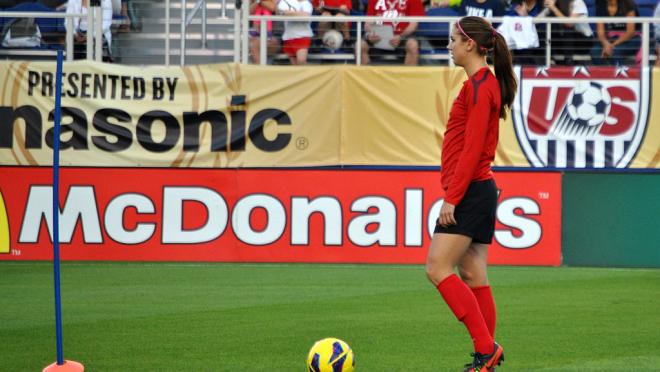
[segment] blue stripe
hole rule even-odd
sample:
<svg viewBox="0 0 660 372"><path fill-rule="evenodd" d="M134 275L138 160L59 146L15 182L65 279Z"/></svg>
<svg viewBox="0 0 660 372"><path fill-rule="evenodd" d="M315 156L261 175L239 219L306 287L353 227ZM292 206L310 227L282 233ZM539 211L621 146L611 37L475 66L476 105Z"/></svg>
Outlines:
<svg viewBox="0 0 660 372"><path fill-rule="evenodd" d="M575 141L570 140L566 140L566 167L569 168L574 168L575 166L576 155L575 148Z"/></svg>
<svg viewBox="0 0 660 372"><path fill-rule="evenodd" d="M585 152L585 168L593 168L594 164L594 154L595 142L593 141L586 141Z"/></svg>
<svg viewBox="0 0 660 372"><path fill-rule="evenodd" d="M608 167L614 167L614 163L613 159L614 153L613 155L614 147L614 141L605 141L605 166Z"/></svg>
<svg viewBox="0 0 660 372"><path fill-rule="evenodd" d="M546 165L552 167L556 166L556 141L554 140L551 140L547 141L547 160Z"/></svg>

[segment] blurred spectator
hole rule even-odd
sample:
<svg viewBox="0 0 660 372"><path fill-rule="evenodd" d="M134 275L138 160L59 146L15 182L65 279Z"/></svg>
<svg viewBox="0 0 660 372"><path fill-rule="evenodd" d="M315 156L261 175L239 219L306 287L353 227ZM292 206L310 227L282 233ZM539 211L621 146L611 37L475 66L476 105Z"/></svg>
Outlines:
<svg viewBox="0 0 660 372"><path fill-rule="evenodd" d="M20 0L0 0L0 9L11 8L23 2Z"/></svg>
<svg viewBox="0 0 660 372"><path fill-rule="evenodd" d="M82 59L86 57L87 29L88 29L87 20L87 16L66 19L66 22L73 22L74 42L75 42L74 51L74 59ZM110 48L112 40L112 34L110 29L112 22L113 11L111 0L102 0L101 3L103 17L102 22L104 61L111 62L112 58L110 54ZM87 14L90 0L69 0L65 11L70 14Z"/></svg>
<svg viewBox="0 0 660 372"><path fill-rule="evenodd" d="M654 24L655 34L655 39L656 57L655 67L660 67L660 23L656 23ZM656 18L660 18L660 2L659 2L655 9L654 13L654 17Z"/></svg>
<svg viewBox="0 0 660 372"><path fill-rule="evenodd" d="M588 23L579 23L575 24L552 24L552 48L564 56L563 63L569 65L573 63L573 55L578 54L588 54L593 45L593 31ZM545 9L542 13L550 17L564 18L568 17L573 18L586 18L589 16L587 7L583 0L544 0Z"/></svg>
<svg viewBox="0 0 660 372"><path fill-rule="evenodd" d="M314 2L316 13L322 16L349 16L352 8L352 0L314 0ZM350 34L349 35L350 26L350 22L318 22L318 36L321 40L327 30L333 28L341 32L344 40L349 40Z"/></svg>
<svg viewBox="0 0 660 372"><path fill-rule="evenodd" d="M541 25L535 24L534 27L537 33L540 44L540 47L533 48L512 50L514 64L519 65L544 65L545 43L544 44L546 28L545 25ZM506 14L507 16L532 17L543 16L543 5L542 0L513 0L510 9Z"/></svg>
<svg viewBox="0 0 660 372"><path fill-rule="evenodd" d="M54 9L64 9L66 6L67 0L38 0L37 2L41 3L45 5Z"/></svg>
<svg viewBox="0 0 660 372"><path fill-rule="evenodd" d="M40 3L51 8L55 9L64 5L68 0L0 0L0 9L10 8L23 3L31 3L35 2Z"/></svg>
<svg viewBox="0 0 660 372"><path fill-rule="evenodd" d="M462 16L476 16L484 18L500 17L505 14L505 8L503 2L500 0L461 0L459 7L459 14Z"/></svg>
<svg viewBox="0 0 660 372"><path fill-rule="evenodd" d="M260 64L260 31L261 21L253 21L249 33L250 38L249 42L251 59L254 64ZM250 4L250 14L255 15L269 16L277 11L277 6L275 0L252 0ZM267 55L271 55L277 53L280 47L280 43L273 33L273 22L269 20L266 22L267 36Z"/></svg>
<svg viewBox="0 0 660 372"><path fill-rule="evenodd" d="M417 28L417 22L394 22L375 23L365 22L365 40L362 40L361 46L362 50L362 63L368 64L374 50L378 50L381 54L386 53L393 53L397 55L405 54L404 64L409 65L417 65L419 60L419 42L414 38L414 34ZM425 14L421 0L369 0L368 4L367 15L372 16L394 18L406 16L422 16Z"/></svg>
<svg viewBox="0 0 660 372"><path fill-rule="evenodd" d="M625 22L623 23L597 23L596 27L597 33L598 41L591 50L592 59L595 64L625 64L630 58L635 56L641 45L640 38L637 32L635 22ZM637 17L636 4L631 0L597 0L596 5L596 17Z"/></svg>
<svg viewBox="0 0 660 372"><path fill-rule="evenodd" d="M310 21L286 21L284 27L284 33L282 37L283 43L283 50L289 57L291 64L295 65L306 64L308 52L313 34ZM277 7L279 14L287 16L311 16L313 9L312 5L309 0L279 0Z"/></svg>
<svg viewBox="0 0 660 372"><path fill-rule="evenodd" d="M123 22L119 28L119 30L124 32L130 30L132 25L131 24L131 20L129 16L128 5L128 0L122 0L121 2L121 6L120 15Z"/></svg>

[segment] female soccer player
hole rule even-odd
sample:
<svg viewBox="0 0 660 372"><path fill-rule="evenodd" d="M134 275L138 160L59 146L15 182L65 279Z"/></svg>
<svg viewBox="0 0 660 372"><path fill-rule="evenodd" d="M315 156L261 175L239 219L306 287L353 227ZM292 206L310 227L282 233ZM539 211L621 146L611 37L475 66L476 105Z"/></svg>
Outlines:
<svg viewBox="0 0 660 372"><path fill-rule="evenodd" d="M495 306L487 277L487 249L494 235L495 215L498 195L491 168L497 146L499 120L506 117L506 110L511 107L518 86L512 68L511 55L502 36L497 33L487 21L479 17L468 16L460 19L453 28L448 47L454 63L464 68L469 78L464 84L451 109L442 147L442 161L441 182L446 194L435 229L428 255L426 266L427 275L457 318L465 324L472 338L474 346L473 360L463 371L491 371L504 360L503 348L494 341L495 323ZM485 58L490 55L494 64L495 76L489 69ZM457 265L461 279L453 271Z"/></svg>

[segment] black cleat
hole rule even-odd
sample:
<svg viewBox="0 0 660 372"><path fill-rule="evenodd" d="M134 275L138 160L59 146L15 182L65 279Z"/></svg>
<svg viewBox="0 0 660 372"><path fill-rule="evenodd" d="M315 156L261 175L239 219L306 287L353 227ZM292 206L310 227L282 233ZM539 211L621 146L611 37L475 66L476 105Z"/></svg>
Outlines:
<svg viewBox="0 0 660 372"><path fill-rule="evenodd" d="M490 354L484 355L480 353L470 353L473 358L472 363L465 365L463 372L494 372L496 367L500 365L504 361L504 357L503 348L499 344L495 343L493 352Z"/></svg>

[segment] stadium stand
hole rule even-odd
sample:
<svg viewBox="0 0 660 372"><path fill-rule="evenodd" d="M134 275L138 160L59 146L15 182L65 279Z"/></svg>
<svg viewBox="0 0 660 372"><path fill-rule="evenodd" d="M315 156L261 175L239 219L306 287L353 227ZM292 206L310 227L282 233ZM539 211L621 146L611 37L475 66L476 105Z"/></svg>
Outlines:
<svg viewBox="0 0 660 372"><path fill-rule="evenodd" d="M26 27L22 27L24 36L26 32L30 32L32 37L33 42L27 43L21 46L12 46L5 42L10 36L12 29L12 25L18 25L17 22L21 19L0 17L0 30L2 30L0 49L0 57L37 59L46 58L51 59L55 56L58 49L62 49L63 40L65 33L64 20L61 18L33 18L23 19L23 22L33 23L37 28ZM21 12L43 12L48 13L57 11L53 8L37 2L26 2L4 9L4 11ZM13 29L17 31L18 27Z"/></svg>
<svg viewBox="0 0 660 372"><path fill-rule="evenodd" d="M185 30L185 49L186 63L192 64L229 62L234 61L234 0L208 1L203 5L207 8L205 28L199 13L194 17L188 17L198 4L198 0L170 1L170 34L165 33L166 17L166 6L164 1L148 0L113 0L112 54L116 62L135 65L162 64L166 61L166 39L169 39L169 63L178 65L181 52L181 17L182 3L185 3L186 16L191 19ZM34 20L41 32L41 45L28 48L14 48L0 47L0 59L53 59L58 48L63 48L65 31L63 19L38 19ZM416 34L420 42L420 64L449 64L449 57L446 49L449 24L420 22ZM357 37L357 22L352 22L349 37L339 49L333 50L325 47L317 34L310 50L309 61L315 64L356 63L354 44ZM560 41L571 46L573 41L565 38L558 40L559 36L554 34L559 25L553 25L551 64L590 63L591 56L582 50L574 53L556 48ZM54 12L46 3L56 4L62 0L23 3L3 11ZM431 16L460 16L456 8L428 6L424 14ZM635 0L641 17L652 17L657 0ZM534 52L534 62L540 64L545 64L545 32L539 26L539 38L542 46ZM354 0L350 16L364 16L365 0ZM650 27L649 47L651 64L656 60L655 51L654 27ZM268 64L288 64L285 54L276 54L268 59ZM402 62L400 58L384 56L380 62L387 64L398 64ZM590 16L595 16L595 0L584 0ZM0 29L12 19L0 16ZM274 22L275 36L278 36L278 22ZM12 3L1 1L0 5Z"/></svg>

